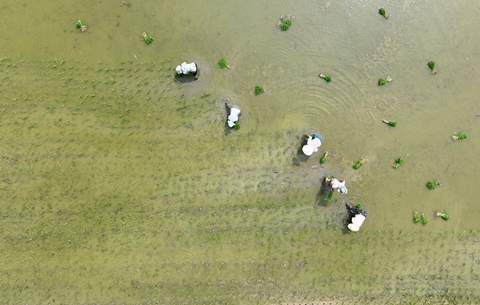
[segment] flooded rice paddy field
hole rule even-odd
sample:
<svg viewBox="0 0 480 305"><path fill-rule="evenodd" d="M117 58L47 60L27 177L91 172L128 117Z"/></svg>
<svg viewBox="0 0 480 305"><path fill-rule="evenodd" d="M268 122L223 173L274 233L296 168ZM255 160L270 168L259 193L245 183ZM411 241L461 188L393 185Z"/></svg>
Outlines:
<svg viewBox="0 0 480 305"><path fill-rule="evenodd" d="M406 1L385 7L392 17L384 21L378 14L379 2L285 2L273 5L266 1L157 3L145 1L128 6L108 1L79 5L53 1L47 5L11 2L1 6L11 20L0 26L7 42L0 49L0 153L1 157L0 298L6 304L104 303L148 304L398 304L479 303L480 249L478 200L475 191L478 186L478 109L476 81L479 76L478 42L471 37L480 6L471 0L439 5L428 1ZM345 203L360 204L369 214L359 233L347 232ZM327 192L319 181L327 174L347 180L348 195L335 194L331 203L324 202ZM227 97L242 108L241 130L225 130L225 108L221 100ZM303 134L316 131L325 140L319 151L308 159L298 153ZM198 62L202 73L198 81L174 78L174 67L185 60ZM275 24L280 16L290 13L296 17L290 30L281 33ZM412 223L414 209L428 216L426 226ZM468 137L464 142L452 142L450 135L466 130ZM75 29L74 21L81 17L89 28L84 34ZM435 59L440 73L431 76L425 63ZM441 180L442 186L431 192L424 185L429 180ZM156 39L147 47L139 37L144 30ZM394 82L378 88L377 79L391 74ZM220 58L226 58L232 68L224 71L215 66ZM452 215L448 222L433 216L439 209ZM356 171L351 166L363 156L369 161ZM329 85L316 76L322 72L333 76ZM382 123L381 119L395 119L398 124L394 129ZM405 164L393 170L394 158L405 157ZM257 97L252 93L257 84L268 90ZM319 158L329 150L328 162L320 165Z"/></svg>

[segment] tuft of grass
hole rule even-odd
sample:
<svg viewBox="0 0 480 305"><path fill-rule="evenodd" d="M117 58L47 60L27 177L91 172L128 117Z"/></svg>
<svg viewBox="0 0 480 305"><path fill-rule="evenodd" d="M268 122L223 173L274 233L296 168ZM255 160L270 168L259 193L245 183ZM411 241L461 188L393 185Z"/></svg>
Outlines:
<svg viewBox="0 0 480 305"><path fill-rule="evenodd" d="M327 160L328 152L325 152L323 156L321 157L320 162L322 164L324 164Z"/></svg>
<svg viewBox="0 0 480 305"><path fill-rule="evenodd" d="M429 61L427 64L427 65L430 69L432 73L433 74L437 74L437 72L435 68L436 68L436 63L433 61Z"/></svg>
<svg viewBox="0 0 480 305"><path fill-rule="evenodd" d="M390 18L389 17L388 13L387 15L385 10L384 8L380 8L378 12L380 12L378 13L386 19Z"/></svg>
<svg viewBox="0 0 480 305"><path fill-rule="evenodd" d="M240 128L240 124L237 122L236 122L233 128L235 130L239 130Z"/></svg>
<svg viewBox="0 0 480 305"><path fill-rule="evenodd" d="M230 69L230 68L227 61L223 58L219 60L218 63L219 68L225 68Z"/></svg>
<svg viewBox="0 0 480 305"><path fill-rule="evenodd" d="M385 77L387 78L379 78L378 81L378 85L381 86L385 86L387 83L392 81L392 78L389 76Z"/></svg>
<svg viewBox="0 0 480 305"><path fill-rule="evenodd" d="M367 163L367 160L364 158L363 158L359 160L351 167L356 170L362 166L363 164Z"/></svg>
<svg viewBox="0 0 480 305"><path fill-rule="evenodd" d="M146 34L148 33L144 32L143 32L141 36L144 41L147 45L150 45L153 41L154 40L152 36Z"/></svg>
<svg viewBox="0 0 480 305"><path fill-rule="evenodd" d="M208 93L204 93L201 97L201 98L205 98L211 95L209 94L211 93L206 92Z"/></svg>
<svg viewBox="0 0 480 305"><path fill-rule="evenodd" d="M326 201L326 202L330 203L333 196L333 193L335 192L330 192L325 199Z"/></svg>
<svg viewBox="0 0 480 305"><path fill-rule="evenodd" d="M264 88L261 86L256 85L254 91L255 95L258 95L264 92L265 92Z"/></svg>
<svg viewBox="0 0 480 305"><path fill-rule="evenodd" d="M381 121L387 124L392 127L395 127L396 125L396 121L392 120L383 120Z"/></svg>
<svg viewBox="0 0 480 305"><path fill-rule="evenodd" d="M281 15L280 20L278 24L281 30L283 31L287 31L290 27L292 25L293 17L293 16L289 14L289 15L285 16L287 17L282 16Z"/></svg>
<svg viewBox="0 0 480 305"><path fill-rule="evenodd" d="M427 223L427 219L424 212L423 214L422 212L420 219L420 220L423 226L424 224L424 227Z"/></svg>
<svg viewBox="0 0 480 305"><path fill-rule="evenodd" d="M438 184L433 181L429 181L426 183L426 187L430 190L435 190L437 185Z"/></svg>
<svg viewBox="0 0 480 305"><path fill-rule="evenodd" d="M331 76L325 75L321 73L320 72L319 77L324 79L327 83L331 82L332 79Z"/></svg>
<svg viewBox="0 0 480 305"><path fill-rule="evenodd" d="M405 159L403 158L398 158L396 159L395 160L395 165L394 163L393 168L396 168L404 163Z"/></svg>
<svg viewBox="0 0 480 305"><path fill-rule="evenodd" d="M453 134L451 137L453 141L461 140L465 140L467 137L467 136L466 132L461 132L457 135L458 134Z"/></svg>
<svg viewBox="0 0 480 305"><path fill-rule="evenodd" d="M435 215L438 217L440 217L445 220L449 220L450 219L450 215L449 215L446 213L444 213L437 211Z"/></svg>
<svg viewBox="0 0 480 305"><path fill-rule="evenodd" d="M87 30L87 26L83 24L83 23L80 19L76 21L75 24L77 29L81 29L82 32L85 32Z"/></svg>
<svg viewBox="0 0 480 305"><path fill-rule="evenodd" d="M419 215L418 211L414 211L413 214L413 220L414 224L419 223L420 221L420 213Z"/></svg>

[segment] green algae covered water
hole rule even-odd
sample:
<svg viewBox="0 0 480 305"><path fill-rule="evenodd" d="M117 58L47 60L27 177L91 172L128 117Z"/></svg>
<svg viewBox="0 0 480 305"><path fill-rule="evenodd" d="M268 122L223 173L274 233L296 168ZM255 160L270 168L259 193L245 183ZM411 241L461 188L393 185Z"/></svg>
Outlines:
<svg viewBox="0 0 480 305"><path fill-rule="evenodd" d="M479 147L477 87L479 42L474 36L480 5L474 1L385 3L349 1L279 2L258 1L201 3L188 0L183 2L133 2L122 5L122 1L25 3L6 1L1 7L5 17L0 27L3 42L0 48L0 213L0 300L6 304L118 304L398 304L479 303L480 245L477 188L479 162L476 151ZM369 215L359 232L348 232L345 203L361 204ZM334 194L332 202L325 202L326 192L319 181L326 175L347 179L348 195ZM298 153L303 134L316 131L324 140L320 150L308 159ZM197 61L202 75L197 81L174 77L174 67L184 61ZM241 107L240 130L226 130L224 98ZM294 14L293 26L284 33L276 25L281 15ZM414 210L427 216L427 225L412 223ZM144 30L155 39L148 47L139 36ZM379 78L389 75L394 79L384 87L376 86ZM363 156L369 161L356 171L351 166ZM465 131L469 138L454 142L450 136ZM434 216L436 211L446 212L452 217L447 222ZM216 62L224 57L232 69L219 69ZM438 74L432 76L426 63L436 61ZM431 191L426 188L426 181L438 181L442 185ZM74 27L78 18L88 27L84 33ZM386 21L377 12L382 5L391 17ZM393 170L394 159L404 157L406 163ZM255 97L253 89L260 84L267 92ZM319 72L332 76L330 84L318 77ZM318 162L326 150L330 153L325 165ZM394 128L382 123L382 119L398 121Z"/></svg>

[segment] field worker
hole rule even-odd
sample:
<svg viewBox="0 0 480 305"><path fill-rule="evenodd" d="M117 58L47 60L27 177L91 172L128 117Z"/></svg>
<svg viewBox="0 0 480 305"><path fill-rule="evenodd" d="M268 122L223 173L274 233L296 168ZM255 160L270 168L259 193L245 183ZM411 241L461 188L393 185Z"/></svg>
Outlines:
<svg viewBox="0 0 480 305"><path fill-rule="evenodd" d="M239 107L235 105L230 105L228 104L229 98L225 99L225 105L227 109L227 116L228 114L227 123L228 127L232 128L236 126L239 119L239 114L240 116L241 111Z"/></svg>
<svg viewBox="0 0 480 305"><path fill-rule="evenodd" d="M342 194L347 194L348 191L345 185L345 180L339 180L335 178L330 178L326 177L325 179L325 183L330 187L330 192L333 192L335 189Z"/></svg>
<svg viewBox="0 0 480 305"><path fill-rule="evenodd" d="M321 146L322 142L321 138L315 134L311 135L308 135L307 139L307 143L302 147L302 150L305 155L309 156L313 154L313 152L317 152L319 147Z"/></svg>
<svg viewBox="0 0 480 305"><path fill-rule="evenodd" d="M182 75L187 75L191 73L193 73L195 80L197 80L199 76L199 70L196 63L192 62L193 63L189 63L183 62L182 64L177 66L175 70L176 70L177 74Z"/></svg>
<svg viewBox="0 0 480 305"><path fill-rule="evenodd" d="M346 203L346 207L349 213L349 217L353 217L351 219L351 223L346 226L352 231L358 231L362 225L365 219L366 219L367 213L358 205L354 207L352 206L348 203Z"/></svg>

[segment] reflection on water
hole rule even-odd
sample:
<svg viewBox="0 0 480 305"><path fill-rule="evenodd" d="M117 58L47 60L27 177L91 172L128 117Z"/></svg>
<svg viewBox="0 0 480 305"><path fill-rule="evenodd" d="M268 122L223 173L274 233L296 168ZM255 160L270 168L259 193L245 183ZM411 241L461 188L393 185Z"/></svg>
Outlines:
<svg viewBox="0 0 480 305"><path fill-rule="evenodd" d="M405 1L385 8L391 17L387 21L378 15L379 3L318 1L269 3L265 1L231 2L132 2L127 6L112 0L82 4L51 1L47 4L8 2L2 4L5 20L0 26L5 41L0 48L1 173L2 207L0 279L2 299L8 303L117 302L278 304L283 302L326 301L339 296L345 301L380 299L400 303L429 295L433 304L442 295L475 303L479 278L476 186L478 177L476 151L479 144L475 80L478 76L478 43L471 35L480 6L465 0L443 5L427 1ZM345 202L360 203L369 214L357 235L345 231ZM324 201L327 192L320 190L320 179L327 174L347 180L348 195L335 194L330 205ZM303 133L316 132L325 140L319 152L308 158L297 157ZM185 60L198 62L202 74L197 81L184 82L173 79L174 67ZM241 129L225 133L226 110L220 99L227 97L242 109ZM284 33L275 26L280 16L291 13L296 17L291 28ZM427 226L413 225L412 214L415 209L427 216ZM450 135L466 130L468 137L464 142L451 142ZM144 30L156 40L148 47L139 36ZM425 63L436 60L439 74L432 76ZM442 186L431 192L424 186L429 180L442 182ZM377 86L377 79L389 75L394 79L384 87ZM437 210L451 214L448 222L433 217ZM89 28L83 34L74 27L80 18ZM369 161L356 171L351 166L364 156ZM226 58L232 69L217 68L219 58ZM393 170L394 159L404 156L405 164ZM254 86L263 86L267 92L255 97ZM318 159L328 150L329 160L321 166ZM330 84L318 77L319 72L332 76ZM382 123L382 119L397 120L395 128Z"/></svg>

